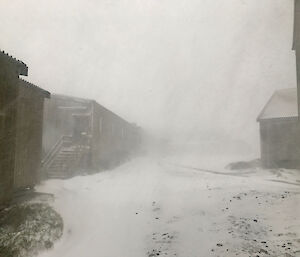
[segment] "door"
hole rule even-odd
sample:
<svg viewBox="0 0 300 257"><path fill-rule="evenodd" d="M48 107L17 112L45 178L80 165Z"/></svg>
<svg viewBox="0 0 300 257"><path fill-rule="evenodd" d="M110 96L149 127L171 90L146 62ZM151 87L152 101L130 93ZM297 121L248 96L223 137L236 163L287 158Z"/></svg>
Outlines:
<svg viewBox="0 0 300 257"><path fill-rule="evenodd" d="M89 135L90 127L90 116L88 115L73 115L73 138L74 142L81 143L83 143L87 137L88 133Z"/></svg>

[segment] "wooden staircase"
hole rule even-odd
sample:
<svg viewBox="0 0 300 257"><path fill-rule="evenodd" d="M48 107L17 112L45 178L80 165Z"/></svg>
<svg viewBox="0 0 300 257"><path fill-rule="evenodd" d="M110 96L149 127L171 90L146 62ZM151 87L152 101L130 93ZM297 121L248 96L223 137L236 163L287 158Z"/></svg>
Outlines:
<svg viewBox="0 0 300 257"><path fill-rule="evenodd" d="M46 178L55 178L62 179L71 177L77 174L80 168L80 164L84 157L89 151L89 146L81 144L75 144L72 140L72 136L62 136L45 157L42 162L42 171Z"/></svg>

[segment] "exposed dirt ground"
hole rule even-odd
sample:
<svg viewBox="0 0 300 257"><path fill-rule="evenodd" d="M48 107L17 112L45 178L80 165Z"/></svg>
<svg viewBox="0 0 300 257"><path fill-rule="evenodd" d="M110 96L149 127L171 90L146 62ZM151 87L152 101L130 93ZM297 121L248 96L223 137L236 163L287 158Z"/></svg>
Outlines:
<svg viewBox="0 0 300 257"><path fill-rule="evenodd" d="M48 205L44 203L25 202L20 204L15 204L6 209L2 210L0 213L0 257L31 257L37 255L38 251L49 249L51 248L56 240L61 237L63 229L63 221L59 214Z"/></svg>

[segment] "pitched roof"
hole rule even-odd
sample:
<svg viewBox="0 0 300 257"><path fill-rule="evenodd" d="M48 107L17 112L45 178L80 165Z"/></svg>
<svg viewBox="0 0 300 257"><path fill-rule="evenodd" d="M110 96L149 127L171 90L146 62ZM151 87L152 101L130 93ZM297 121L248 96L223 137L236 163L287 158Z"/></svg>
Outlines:
<svg viewBox="0 0 300 257"><path fill-rule="evenodd" d="M26 87L36 90L37 90L46 98L50 98L50 92L47 91L27 81L23 79L19 79L20 83Z"/></svg>
<svg viewBox="0 0 300 257"><path fill-rule="evenodd" d="M83 103L93 103L97 106L114 116L120 119L129 124L131 124L130 123L120 116L112 111L108 109L102 105L100 105L97 101L90 99L75 97L66 95L56 94L51 94L51 99L59 99L67 101L70 100Z"/></svg>
<svg viewBox="0 0 300 257"><path fill-rule="evenodd" d="M265 120L270 119L291 118L299 117L298 116L297 94L297 89L295 88L292 88L288 89L276 90L268 102L265 106L260 114L257 119L257 121Z"/></svg>
<svg viewBox="0 0 300 257"><path fill-rule="evenodd" d="M9 62L13 63L17 70L20 76L21 75L28 76L28 66L23 62L9 55L3 51L0 51L0 56L6 58Z"/></svg>
<svg viewBox="0 0 300 257"><path fill-rule="evenodd" d="M80 103L89 103L93 101L92 99L83 98L66 95L58 94L51 94L52 97L50 98L55 99L59 99L65 101L74 101Z"/></svg>

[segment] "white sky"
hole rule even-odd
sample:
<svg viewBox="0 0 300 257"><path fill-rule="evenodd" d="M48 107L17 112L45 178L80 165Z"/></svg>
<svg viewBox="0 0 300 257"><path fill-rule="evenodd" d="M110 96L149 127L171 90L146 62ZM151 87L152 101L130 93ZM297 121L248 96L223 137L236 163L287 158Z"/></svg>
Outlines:
<svg viewBox="0 0 300 257"><path fill-rule="evenodd" d="M30 67L28 80L54 93L59 93L94 99L125 118L146 128L167 134L172 137L188 139L192 142L200 142L205 139L216 139L241 140L250 145L258 152L259 139L256 118L262 108L275 89L291 87L296 87L295 58L292 50L293 12L293 0L95 0L1 0L0 5L0 48L25 62Z"/></svg>

